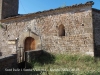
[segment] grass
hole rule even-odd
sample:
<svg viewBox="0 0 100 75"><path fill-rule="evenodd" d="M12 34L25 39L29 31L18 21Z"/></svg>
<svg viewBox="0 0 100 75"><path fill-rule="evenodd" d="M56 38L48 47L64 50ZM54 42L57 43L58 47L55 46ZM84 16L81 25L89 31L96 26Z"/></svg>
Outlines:
<svg viewBox="0 0 100 75"><path fill-rule="evenodd" d="M40 75L100 75L100 61L96 62L94 61L94 57L87 55L80 55L72 54L74 55L70 54L57 54L53 56L55 57L55 58L53 63L49 63L47 64L45 63L41 65L40 62L31 62L32 67L33 65L33 70L43 71L42 72L42 74ZM42 60L43 59L47 60L50 59L46 57L46 58L44 57L39 58Z"/></svg>
<svg viewBox="0 0 100 75"><path fill-rule="evenodd" d="M29 71L9 72L0 72L0 75L17 75L15 74L20 75L100 75L100 62L98 57L97 61L94 60L97 60L93 57L88 55L72 54L54 54L52 55L47 53L43 53L41 56L37 57L30 61L32 62L28 63L32 67L33 71L27 72Z"/></svg>

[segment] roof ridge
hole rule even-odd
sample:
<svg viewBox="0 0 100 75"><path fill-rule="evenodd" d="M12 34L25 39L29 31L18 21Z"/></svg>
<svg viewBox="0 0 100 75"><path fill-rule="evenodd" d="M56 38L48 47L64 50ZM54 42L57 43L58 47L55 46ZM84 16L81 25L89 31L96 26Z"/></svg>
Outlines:
<svg viewBox="0 0 100 75"><path fill-rule="evenodd" d="M89 1L83 4L81 3L79 4L75 4L70 6L60 7L53 9L52 9L41 11L36 12L32 13L28 13L31 14L36 14L49 11L57 10L65 8L71 8L79 6L88 5L93 5L95 3L93 1ZM25 16L23 15L29 15L27 14L21 14L21 15Z"/></svg>
<svg viewBox="0 0 100 75"><path fill-rule="evenodd" d="M89 1L83 4L81 2L80 4L76 4L69 6L68 6L61 8L59 6L59 8L47 10L35 12L35 13L24 14L22 15L23 14L15 16L11 17L9 17L1 20L3 20L12 19L20 17L28 16L29 15L38 14L46 12L48 12L56 10L60 10L63 9L61 10L66 9L67 10L79 7L88 6L92 5L91 6L95 3L93 1Z"/></svg>

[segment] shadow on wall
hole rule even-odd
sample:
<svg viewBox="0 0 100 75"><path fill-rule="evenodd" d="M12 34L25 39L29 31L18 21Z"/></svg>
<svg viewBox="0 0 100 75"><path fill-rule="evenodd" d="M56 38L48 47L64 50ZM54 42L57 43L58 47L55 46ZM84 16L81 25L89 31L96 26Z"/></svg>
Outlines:
<svg viewBox="0 0 100 75"><path fill-rule="evenodd" d="M18 68L23 70L24 69L33 69L36 64L37 62L38 64L38 66L44 66L44 64L48 64L53 63L55 62L55 58L54 55L51 54L45 51L41 50L37 51L33 51L25 52L25 59L27 60L18 64ZM44 72L42 71L30 71L26 73L25 72L24 70L22 74L29 75L29 74L36 75L40 75ZM48 75L48 72L46 72L47 74L45 75Z"/></svg>
<svg viewBox="0 0 100 75"><path fill-rule="evenodd" d="M44 66L42 65L47 64L54 63L55 59L54 55L51 54L43 50L38 50L40 51L33 51L26 54L26 57L29 57L28 60L29 58L28 62L25 62L26 64L25 63L26 67L27 68L34 68L34 66L37 62L40 66ZM27 59L25 60L27 61ZM28 55L30 56L27 56Z"/></svg>
<svg viewBox="0 0 100 75"><path fill-rule="evenodd" d="M27 68L26 69L34 68L34 66L37 62L40 66L44 66L42 65L47 64L54 63L55 62L55 58L54 55L51 54L43 50L38 50L40 51L31 51L25 52L25 61L22 62L18 64L18 68L21 69Z"/></svg>
<svg viewBox="0 0 100 75"><path fill-rule="evenodd" d="M96 62L100 61L100 45L98 45L94 44L94 59L95 57L94 61Z"/></svg>
<svg viewBox="0 0 100 75"><path fill-rule="evenodd" d="M38 63L40 66L43 66L44 64L50 64L50 63L54 63L55 62L55 58L54 55L51 54L45 51L42 50L40 50L39 53L36 52L34 52L34 54L30 54L31 57L30 62L31 62L32 67L34 67L34 65L35 63ZM34 55L35 54L35 55ZM32 56L33 55L33 56Z"/></svg>
<svg viewBox="0 0 100 75"><path fill-rule="evenodd" d="M2 56L2 52L0 52L0 56Z"/></svg>
<svg viewBox="0 0 100 75"><path fill-rule="evenodd" d="M96 46L95 44L94 47L94 57L96 58L100 58L100 45Z"/></svg>

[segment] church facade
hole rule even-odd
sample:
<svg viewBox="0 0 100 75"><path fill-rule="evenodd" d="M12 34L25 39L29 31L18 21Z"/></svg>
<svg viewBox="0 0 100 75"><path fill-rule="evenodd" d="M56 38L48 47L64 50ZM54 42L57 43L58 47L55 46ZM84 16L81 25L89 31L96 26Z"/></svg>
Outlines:
<svg viewBox="0 0 100 75"><path fill-rule="evenodd" d="M44 50L51 53L76 53L92 55L93 56L97 54L99 55L100 37L100 10L92 8L93 2L87 2L83 4L81 4L63 7L55 9L46 10L46 11L39 12L23 15L18 14L18 0L0 0L0 23L0 52L1 56L4 56L12 54L16 54L17 51L22 50L22 52L33 50L36 51L40 50Z"/></svg>

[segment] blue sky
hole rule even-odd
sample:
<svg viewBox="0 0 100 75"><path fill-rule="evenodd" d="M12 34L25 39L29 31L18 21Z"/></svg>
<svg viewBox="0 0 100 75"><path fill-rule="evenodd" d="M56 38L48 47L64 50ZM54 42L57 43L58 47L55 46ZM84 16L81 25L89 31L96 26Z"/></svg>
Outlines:
<svg viewBox="0 0 100 75"><path fill-rule="evenodd" d="M19 14L23 14L32 13L45 10L54 9L65 5L68 6L75 4L84 3L88 1L91 1L89 0L19 0ZM94 1L93 9L94 8L100 9L100 0L91 0Z"/></svg>

